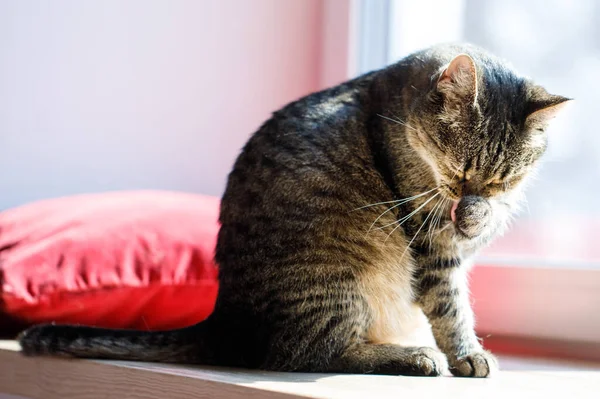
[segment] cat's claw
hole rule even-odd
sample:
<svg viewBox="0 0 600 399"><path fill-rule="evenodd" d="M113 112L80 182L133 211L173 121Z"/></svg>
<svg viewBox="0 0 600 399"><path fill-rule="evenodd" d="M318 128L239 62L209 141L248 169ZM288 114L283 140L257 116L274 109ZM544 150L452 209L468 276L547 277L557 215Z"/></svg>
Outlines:
<svg viewBox="0 0 600 399"><path fill-rule="evenodd" d="M498 369L498 363L496 358L490 353L486 351L481 351L472 353L464 357L457 359L451 366L450 370L454 376L463 377L471 377L482 378L489 377L497 373Z"/></svg>

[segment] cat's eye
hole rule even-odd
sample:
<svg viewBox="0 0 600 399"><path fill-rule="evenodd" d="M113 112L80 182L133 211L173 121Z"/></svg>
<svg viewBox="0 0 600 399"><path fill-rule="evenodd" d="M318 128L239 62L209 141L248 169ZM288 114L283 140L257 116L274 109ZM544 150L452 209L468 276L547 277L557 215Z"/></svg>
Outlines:
<svg viewBox="0 0 600 399"><path fill-rule="evenodd" d="M461 182L469 181L471 178L471 172L469 171L457 171L454 173L454 177L453 180L458 180Z"/></svg>
<svg viewBox="0 0 600 399"><path fill-rule="evenodd" d="M523 175L516 175L518 176L513 175L513 176L501 178L495 178L489 181L487 184L489 187L500 188L504 190L510 189L512 187L520 181L523 177Z"/></svg>

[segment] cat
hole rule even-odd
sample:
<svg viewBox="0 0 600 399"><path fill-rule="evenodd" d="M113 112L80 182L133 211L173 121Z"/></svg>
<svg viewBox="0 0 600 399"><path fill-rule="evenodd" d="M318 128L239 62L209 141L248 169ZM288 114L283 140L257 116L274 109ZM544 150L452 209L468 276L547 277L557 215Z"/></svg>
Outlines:
<svg viewBox="0 0 600 399"><path fill-rule="evenodd" d="M470 44L444 44L418 51L386 68L366 74L332 88L306 96L276 111L247 142L232 169L222 201L215 261L219 266L220 289L214 312L207 320L184 329L154 332L40 324L25 331L18 337L24 354L230 366L282 371L391 374L396 375L488 377L499 369L495 357L483 348L475 333L467 283L470 260L483 247L505 231L523 199L523 192L547 147L547 124L570 99L552 94L516 72L502 60ZM424 345L418 339L430 337Z"/></svg>

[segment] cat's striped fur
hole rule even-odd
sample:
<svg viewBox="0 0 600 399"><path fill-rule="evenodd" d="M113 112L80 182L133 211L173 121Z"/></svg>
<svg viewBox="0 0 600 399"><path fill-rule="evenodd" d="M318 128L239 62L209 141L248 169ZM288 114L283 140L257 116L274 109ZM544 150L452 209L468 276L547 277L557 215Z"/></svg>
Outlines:
<svg viewBox="0 0 600 399"><path fill-rule="evenodd" d="M519 201L526 180L546 148L545 125L567 98L551 95L484 51L468 45L443 45L418 52L389 67L293 102L274 114L247 143L233 168L223 197L216 260L220 267L220 289L215 311L207 321L183 330L152 333L108 330L67 326L38 326L26 331L19 339L26 355L52 355L208 364L291 371L440 375L449 369L458 376L487 377L496 367L494 357L484 350L476 337L467 284L468 260L479 249L504 230Z"/></svg>

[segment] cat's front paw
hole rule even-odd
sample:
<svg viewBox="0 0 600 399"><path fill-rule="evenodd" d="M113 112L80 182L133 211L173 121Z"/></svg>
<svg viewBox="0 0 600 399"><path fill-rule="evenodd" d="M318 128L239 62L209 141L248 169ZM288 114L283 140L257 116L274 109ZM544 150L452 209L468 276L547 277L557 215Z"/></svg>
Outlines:
<svg viewBox="0 0 600 399"><path fill-rule="evenodd" d="M428 347L417 347L415 348L411 348L410 353L407 360L411 367L411 373L401 373L403 374L429 376L438 376L446 374L448 371L448 363L445 355L439 351Z"/></svg>
<svg viewBox="0 0 600 399"><path fill-rule="evenodd" d="M482 197L469 195L462 198L453 208L455 224L458 231L465 237L469 239L472 239L477 237L484 233L491 223L492 209L489 201Z"/></svg>
<svg viewBox="0 0 600 399"><path fill-rule="evenodd" d="M498 363L496 358L490 353L486 351L481 351L479 352L474 352L468 355L458 359L451 364L450 370L454 376L463 377L475 377L479 378L486 377L490 377L498 371Z"/></svg>

